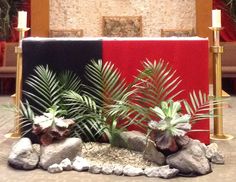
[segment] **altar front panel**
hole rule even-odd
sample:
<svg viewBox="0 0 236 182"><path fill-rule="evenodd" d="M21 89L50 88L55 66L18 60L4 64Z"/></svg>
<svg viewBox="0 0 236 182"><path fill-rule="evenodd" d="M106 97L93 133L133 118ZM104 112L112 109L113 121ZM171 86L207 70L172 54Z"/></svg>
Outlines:
<svg viewBox="0 0 236 182"><path fill-rule="evenodd" d="M189 97L189 92L196 91L197 93L200 89L204 93L208 94L209 90L208 73L208 39L186 40L177 39L175 40L160 40L126 40L103 40L103 52L102 54L103 60L107 61L108 60L113 62L119 69L122 73L123 76L127 78L129 82L133 81L134 77L138 72L137 70L142 68L142 62L147 59L151 61L163 59L166 63L169 62L172 68L177 71L176 74L179 75L182 81L177 90L184 90L176 99L185 99ZM209 134L209 120L207 119L196 123L193 127L193 129L200 129L205 131L188 133L192 138L196 138L205 143L210 143Z"/></svg>
<svg viewBox="0 0 236 182"><path fill-rule="evenodd" d="M84 83L87 83L85 77L85 66L93 59L95 60L102 59L102 39L93 40L71 39L72 40L62 39L48 39L50 38L39 39L35 38L35 39L30 38L23 41L23 90L30 90L30 87L24 82L30 75L34 73L34 68L39 65L48 65L50 69L60 72L67 70L73 71L75 73L82 79Z"/></svg>
<svg viewBox="0 0 236 182"><path fill-rule="evenodd" d="M36 65L48 65L53 70L60 72L67 69L76 72L85 82L84 74L86 65L93 59L97 60L102 58L105 61L112 61L119 69L124 77L126 77L130 83L138 73L137 69L142 68L142 62L147 59L151 61L156 60L163 59L167 62L169 62L173 69L177 70L177 74L181 77L182 82L177 89L185 91L179 96L180 99L184 99L188 97L188 93L194 90L199 91L200 90L208 94L208 39L198 39L194 40L180 39L175 40L167 39L115 39L84 39L82 38L70 40L64 39L60 40L44 38L45 39L35 39L31 38L23 40L23 90L27 90L31 89L24 83L28 76L32 74ZM196 138L207 144L209 144L209 120L205 120L194 125L194 129L199 129L208 130L203 132L196 132L188 134L193 138Z"/></svg>

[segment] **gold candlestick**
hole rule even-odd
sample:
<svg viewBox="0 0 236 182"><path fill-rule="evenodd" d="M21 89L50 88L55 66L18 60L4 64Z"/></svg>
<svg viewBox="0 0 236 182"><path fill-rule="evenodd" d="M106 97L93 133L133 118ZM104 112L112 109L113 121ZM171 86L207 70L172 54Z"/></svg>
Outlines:
<svg viewBox="0 0 236 182"><path fill-rule="evenodd" d="M211 47L211 51L213 54L213 93L214 97L218 98L218 99L222 97L222 72L221 67L222 69L221 62L221 57L223 52L223 48L224 47L220 46L220 30L223 28L219 27L210 27L210 28L213 32L213 44ZM233 136L225 134L224 135L223 128L223 112L222 105L218 103L217 107L218 108L214 110L214 116L216 116L214 119L214 132L212 136L211 134L211 139L216 140L228 140L233 138Z"/></svg>
<svg viewBox="0 0 236 182"><path fill-rule="evenodd" d="M29 30L31 28L15 28L18 30L19 34L19 44L16 48L15 46L15 51L17 58L16 75L16 93L12 96L14 100L16 107L17 110L21 109L20 108L20 104L22 92L22 41L25 36L25 32ZM6 134L5 137L10 138L18 138L21 136L20 125L19 115L17 113L15 119L13 132L11 133Z"/></svg>

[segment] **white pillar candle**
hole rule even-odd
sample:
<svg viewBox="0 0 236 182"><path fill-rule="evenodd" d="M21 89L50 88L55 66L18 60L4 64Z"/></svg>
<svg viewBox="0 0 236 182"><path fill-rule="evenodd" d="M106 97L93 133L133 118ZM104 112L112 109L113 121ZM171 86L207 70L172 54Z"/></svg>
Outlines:
<svg viewBox="0 0 236 182"><path fill-rule="evenodd" d="M18 24L17 28L27 28L27 12L25 11L18 11Z"/></svg>
<svg viewBox="0 0 236 182"><path fill-rule="evenodd" d="M221 26L221 10L215 9L216 10L212 10L212 27L216 27L220 28Z"/></svg>

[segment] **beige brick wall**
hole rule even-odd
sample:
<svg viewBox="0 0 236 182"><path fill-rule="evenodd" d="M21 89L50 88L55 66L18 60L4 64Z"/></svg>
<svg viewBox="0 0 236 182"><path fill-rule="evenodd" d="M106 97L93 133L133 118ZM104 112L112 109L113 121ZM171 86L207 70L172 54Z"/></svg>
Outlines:
<svg viewBox="0 0 236 182"><path fill-rule="evenodd" d="M84 33L84 36L90 36L94 37L102 35L102 16L142 16L143 24L143 36L151 37L152 36L160 36L160 29L164 28L175 29L190 29L195 28L196 17L195 8L195 0L50 0L50 29L83 29Z"/></svg>

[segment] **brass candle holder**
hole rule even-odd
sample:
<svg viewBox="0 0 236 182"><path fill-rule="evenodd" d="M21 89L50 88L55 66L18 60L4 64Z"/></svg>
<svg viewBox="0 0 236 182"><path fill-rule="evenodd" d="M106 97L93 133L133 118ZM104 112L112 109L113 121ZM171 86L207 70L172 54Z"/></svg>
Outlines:
<svg viewBox="0 0 236 182"><path fill-rule="evenodd" d="M16 76L16 92L12 97L15 103L16 109L19 110L20 108L20 104L22 93L22 41L25 36L25 32L29 30L31 28L16 28L19 33L19 44L16 48L15 46L15 52L17 57ZM21 137L20 124L19 116L20 115L16 114L15 119L13 131L14 132L6 134L5 137L10 138L17 138Z"/></svg>
<svg viewBox="0 0 236 182"><path fill-rule="evenodd" d="M220 46L220 30L222 30L222 28L220 27L210 27L210 28L213 32L213 44L211 47L211 51L213 54L213 93L214 97L218 98L222 98L222 73L221 58L223 51L223 46ZM229 140L233 138L233 136L231 135L224 134L223 129L223 112L222 105L220 104L218 104L216 109L214 111L214 116L216 116L214 119L214 132L212 136L211 134L211 139L216 140Z"/></svg>

